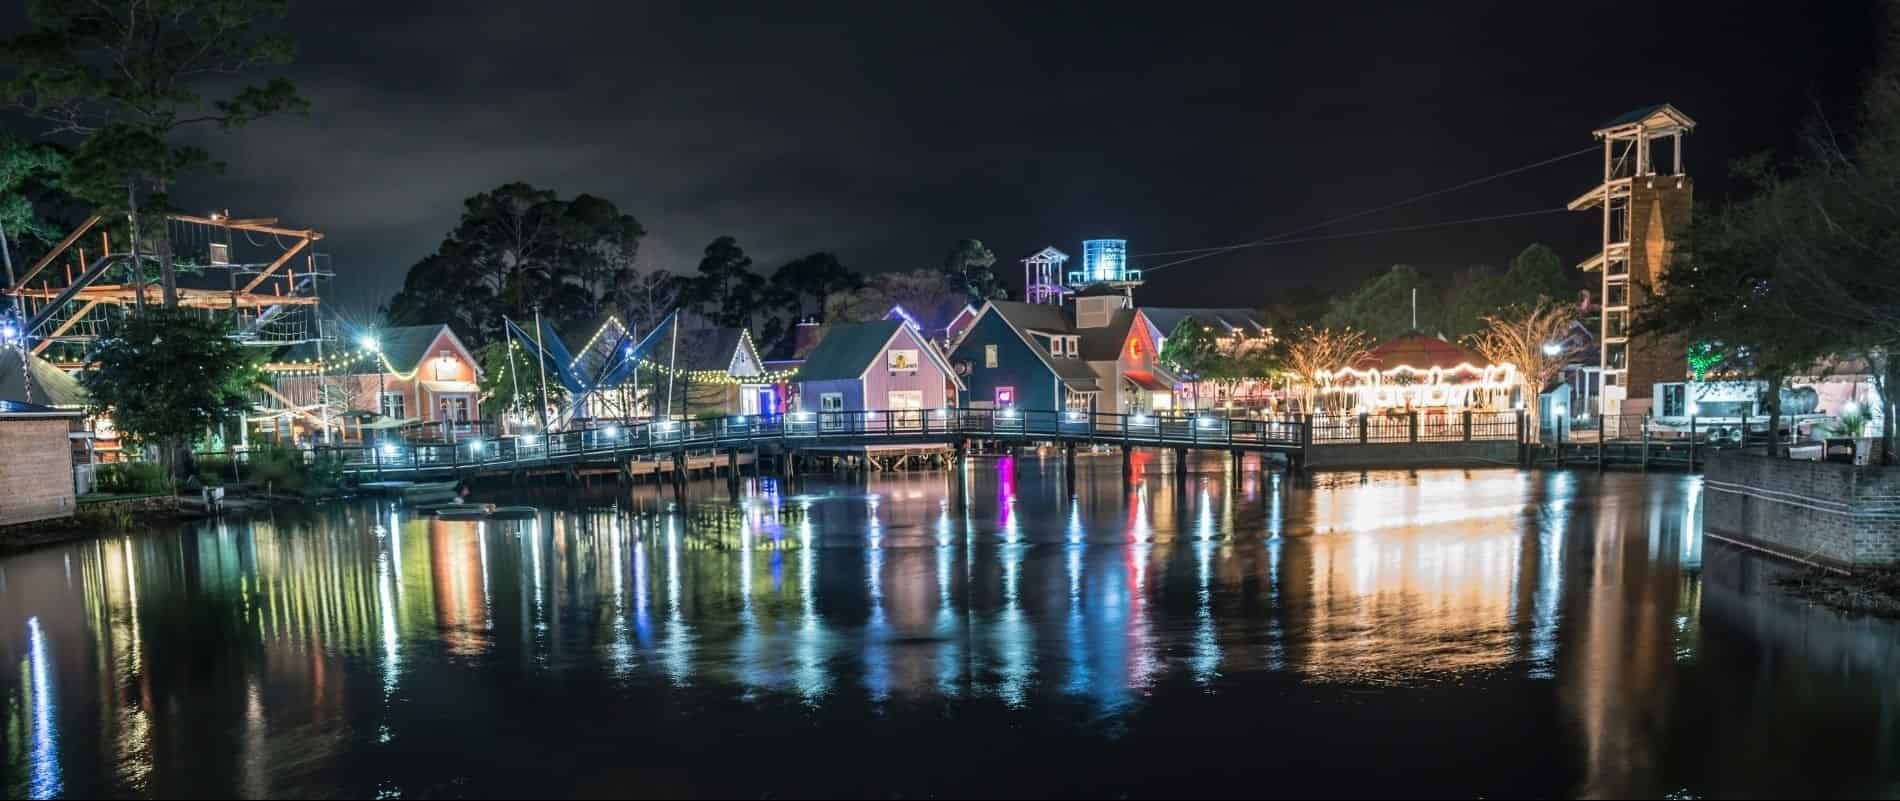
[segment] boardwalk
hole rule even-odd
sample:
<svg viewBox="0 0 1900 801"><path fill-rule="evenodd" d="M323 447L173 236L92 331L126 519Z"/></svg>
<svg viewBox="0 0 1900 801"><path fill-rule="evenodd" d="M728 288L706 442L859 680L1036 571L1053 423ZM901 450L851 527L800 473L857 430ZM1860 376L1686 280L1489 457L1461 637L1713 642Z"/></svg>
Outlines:
<svg viewBox="0 0 1900 801"><path fill-rule="evenodd" d="M619 466L637 460L676 456L690 451L849 452L870 448L935 446L959 449L971 439L1010 442L1050 442L1066 445L1115 445L1285 454L1296 461L1305 443L1305 420L1264 420L1142 415L1116 415L980 409L944 409L927 411L795 412L783 415L603 422L549 435L527 434L435 444L384 443L373 446L320 448L318 452L343 458L345 472L362 477L422 478L533 470L566 466Z"/></svg>

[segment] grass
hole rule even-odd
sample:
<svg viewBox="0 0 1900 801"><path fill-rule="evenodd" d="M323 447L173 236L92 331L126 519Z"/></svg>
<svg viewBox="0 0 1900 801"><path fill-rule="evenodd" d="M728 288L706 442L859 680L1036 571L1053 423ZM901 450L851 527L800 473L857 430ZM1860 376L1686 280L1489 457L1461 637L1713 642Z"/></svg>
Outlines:
<svg viewBox="0 0 1900 801"><path fill-rule="evenodd" d="M1887 618L1900 618L1900 568L1877 568L1861 570L1851 575L1844 575L1816 568L1806 570L1775 579L1775 583L1796 597L1845 612Z"/></svg>

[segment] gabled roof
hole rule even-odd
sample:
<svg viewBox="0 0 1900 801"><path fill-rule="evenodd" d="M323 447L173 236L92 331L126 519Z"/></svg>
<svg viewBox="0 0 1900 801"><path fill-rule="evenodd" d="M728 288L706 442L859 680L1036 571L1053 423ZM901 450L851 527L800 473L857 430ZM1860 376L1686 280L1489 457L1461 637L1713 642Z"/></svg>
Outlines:
<svg viewBox="0 0 1900 801"><path fill-rule="evenodd" d="M886 319L868 322L832 324L817 346L810 352L799 370L798 381L853 380L859 378L868 366L876 360L886 344L905 324L899 320Z"/></svg>
<svg viewBox="0 0 1900 801"><path fill-rule="evenodd" d="M1595 132L1600 135L1620 129L1634 126L1646 128L1665 128L1678 127L1692 130L1696 124L1692 119L1669 103L1660 103L1633 109L1610 119L1601 125Z"/></svg>
<svg viewBox="0 0 1900 801"><path fill-rule="evenodd" d="M1144 307L1139 310L1162 336L1166 336L1183 320L1190 319L1215 329L1216 335L1230 335L1237 332L1250 336L1260 336L1270 332L1270 328L1255 310L1242 308L1216 308Z"/></svg>
<svg viewBox="0 0 1900 801"><path fill-rule="evenodd" d="M757 352L747 332L740 328L701 328L679 331L682 340L677 367L683 370L708 370L729 373L743 351L751 363L763 367L764 361ZM667 356L662 352L649 357L656 361L663 361ZM689 339L693 344L687 345Z"/></svg>
<svg viewBox="0 0 1900 801"><path fill-rule="evenodd" d="M22 361L21 354L10 349L0 350L0 402L6 402L69 408L84 407L89 401L89 395L75 378L40 357L29 354Z"/></svg>
<svg viewBox="0 0 1900 801"><path fill-rule="evenodd" d="M839 324L833 325L799 369L798 381L857 380L878 363L899 334L908 330L918 345L922 358L927 359L961 388L963 383L945 357L928 338L919 334L900 320L881 320L868 322Z"/></svg>
<svg viewBox="0 0 1900 801"><path fill-rule="evenodd" d="M1096 375L1083 359L1055 357L1033 337L1028 335L1031 331L1049 334L1075 335L1082 333L1075 329L1066 309L1048 305L992 300L987 303L984 313L995 313L1020 336L1023 341L1056 376L1071 387L1093 391L1096 386Z"/></svg>
<svg viewBox="0 0 1900 801"><path fill-rule="evenodd" d="M1080 330L1079 347L1082 359L1086 361L1106 361L1118 359L1129 332L1138 317L1138 311L1131 309L1118 309L1113 312L1108 325Z"/></svg>
<svg viewBox="0 0 1900 801"><path fill-rule="evenodd" d="M428 325L396 326L376 329L375 334L384 359L399 372L407 372L415 369L430 355L429 349L439 335L446 334L455 345L473 360L473 354L445 323ZM293 362L316 361L318 350L316 342L304 342L292 346L277 357L276 361ZM366 358L351 362L340 374L373 375L382 370L381 359ZM352 341L348 343L330 342L324 349L325 360L334 363L342 353L361 349Z"/></svg>

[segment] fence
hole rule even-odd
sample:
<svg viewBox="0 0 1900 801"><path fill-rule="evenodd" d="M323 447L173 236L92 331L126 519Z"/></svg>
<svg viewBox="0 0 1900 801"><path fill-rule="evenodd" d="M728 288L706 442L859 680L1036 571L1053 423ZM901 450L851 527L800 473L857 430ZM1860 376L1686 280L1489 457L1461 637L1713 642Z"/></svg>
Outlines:
<svg viewBox="0 0 1900 801"><path fill-rule="evenodd" d="M1402 413L1312 416L1311 423L1314 444L1348 444L1503 441L1518 441L1523 419L1519 411L1420 412L1415 410Z"/></svg>

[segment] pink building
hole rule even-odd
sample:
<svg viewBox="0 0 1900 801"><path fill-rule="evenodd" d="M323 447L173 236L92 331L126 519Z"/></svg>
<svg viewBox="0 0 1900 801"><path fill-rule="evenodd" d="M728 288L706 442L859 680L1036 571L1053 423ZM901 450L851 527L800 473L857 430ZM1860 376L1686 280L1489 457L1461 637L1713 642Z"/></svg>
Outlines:
<svg viewBox="0 0 1900 801"><path fill-rule="evenodd" d="M374 350L355 342L343 347L332 342L319 361L315 343L294 347L269 367L275 375L273 394L285 412L278 426L288 426L293 436L311 436L327 421L344 439L355 440L379 428L401 430L407 438L450 439L473 430L480 421L480 367L472 353L446 324L384 328L374 334Z"/></svg>

